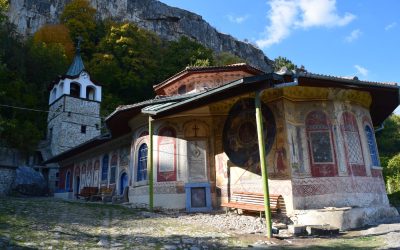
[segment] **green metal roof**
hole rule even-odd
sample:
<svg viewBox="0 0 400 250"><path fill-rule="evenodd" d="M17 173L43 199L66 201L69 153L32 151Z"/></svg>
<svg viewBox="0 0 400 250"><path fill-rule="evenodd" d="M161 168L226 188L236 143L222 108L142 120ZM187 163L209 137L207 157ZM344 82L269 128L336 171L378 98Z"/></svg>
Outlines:
<svg viewBox="0 0 400 250"><path fill-rule="evenodd" d="M72 63L69 68L66 74L68 76L76 76L78 75L85 69L82 58L81 57L79 49L77 49L75 56Z"/></svg>

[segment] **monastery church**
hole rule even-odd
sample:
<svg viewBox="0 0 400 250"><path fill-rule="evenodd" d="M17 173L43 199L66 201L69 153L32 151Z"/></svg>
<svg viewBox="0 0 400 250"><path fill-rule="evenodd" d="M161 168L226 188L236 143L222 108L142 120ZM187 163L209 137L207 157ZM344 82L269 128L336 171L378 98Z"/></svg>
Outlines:
<svg viewBox="0 0 400 250"><path fill-rule="evenodd" d="M287 215L299 223L332 224L324 214L328 210L342 222L336 225L342 228L361 226L363 222L398 213L389 204L382 175L373 128L380 126L399 104L399 87L395 84L362 81L357 78L345 78L284 70L277 72L264 72L245 63L214 67L189 67L153 87L157 96L153 99L130 105L120 106L103 121L109 132L101 135L100 105L102 96L102 86L93 81L86 69L78 52L67 73L53 82L49 100L48 132L54 157L44 163L58 163L60 167L55 196L72 200L85 187L111 187L120 195L126 187L129 191L129 202L141 206L149 205L153 193L154 206L172 209L185 209L190 212L219 210L222 203L229 202L234 192L263 193L256 119L256 99L260 101L269 188L269 193L283 196Z"/></svg>

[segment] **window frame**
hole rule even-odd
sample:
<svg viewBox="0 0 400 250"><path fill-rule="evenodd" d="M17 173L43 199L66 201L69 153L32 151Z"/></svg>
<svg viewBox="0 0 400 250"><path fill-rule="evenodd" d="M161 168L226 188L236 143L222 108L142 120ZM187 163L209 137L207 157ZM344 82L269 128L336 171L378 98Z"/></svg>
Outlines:
<svg viewBox="0 0 400 250"><path fill-rule="evenodd" d="M137 147L136 168L136 175L135 182L139 184L147 184L148 180L147 170L148 158L148 146L146 142L142 142L141 144L140 142L138 149ZM145 172L145 178L143 179L139 179L139 173L140 169L139 168L141 160L141 150L144 145L146 148L146 153L145 157L146 159L146 163L141 171L142 173Z"/></svg>
<svg viewBox="0 0 400 250"><path fill-rule="evenodd" d="M374 131L372 127L369 123L364 123L364 131L368 148L369 156L371 161L371 165L370 168L378 169L382 169L379 157L379 155L376 140ZM375 154L378 165L375 165L372 156L371 149L371 145L375 151ZM371 133L371 138L368 137L368 135L366 129L369 128ZM372 140L372 146L370 143L370 139Z"/></svg>

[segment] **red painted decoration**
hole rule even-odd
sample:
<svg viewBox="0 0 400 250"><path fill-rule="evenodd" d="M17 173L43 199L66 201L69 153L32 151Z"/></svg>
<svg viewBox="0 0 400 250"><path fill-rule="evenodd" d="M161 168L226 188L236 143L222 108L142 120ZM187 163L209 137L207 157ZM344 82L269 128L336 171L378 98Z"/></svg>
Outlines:
<svg viewBox="0 0 400 250"><path fill-rule="evenodd" d="M366 176L366 170L361 145L359 132L356 120L354 115L350 112L346 112L342 114L341 128L342 132L345 143L344 142L346 157L347 167L350 175L357 176Z"/></svg>
<svg viewBox="0 0 400 250"><path fill-rule="evenodd" d="M332 130L331 126L325 113L321 111L313 111L308 114L306 118L306 130L308 142L310 163L312 176L316 177L320 177L337 176L338 172L336 161Z"/></svg>
<svg viewBox="0 0 400 250"><path fill-rule="evenodd" d="M158 155L157 174L157 181L159 182L172 181L176 181L176 133L174 129L170 127L166 127L159 130L158 139L157 151Z"/></svg>

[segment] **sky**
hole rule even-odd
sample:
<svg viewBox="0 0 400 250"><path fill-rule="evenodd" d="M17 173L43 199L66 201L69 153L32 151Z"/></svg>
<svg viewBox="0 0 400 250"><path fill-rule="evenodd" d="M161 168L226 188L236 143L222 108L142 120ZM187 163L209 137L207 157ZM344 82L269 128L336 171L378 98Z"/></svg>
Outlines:
<svg viewBox="0 0 400 250"><path fill-rule="evenodd" d="M362 80L385 82L396 82L400 86L400 13L400 0L256 0L160 0L166 4L193 12L200 15L209 23L219 31L231 35L239 40L245 40L257 45L271 59L281 56L286 57L299 66L304 65L308 72L338 76L356 76ZM400 105L396 110L396 114L400 114Z"/></svg>

